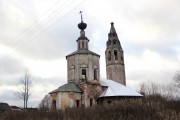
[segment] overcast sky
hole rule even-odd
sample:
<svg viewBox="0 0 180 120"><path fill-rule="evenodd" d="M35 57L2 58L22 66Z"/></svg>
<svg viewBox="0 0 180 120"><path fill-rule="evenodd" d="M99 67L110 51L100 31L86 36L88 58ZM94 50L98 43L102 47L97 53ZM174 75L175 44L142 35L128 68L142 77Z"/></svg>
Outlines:
<svg viewBox="0 0 180 120"><path fill-rule="evenodd" d="M18 81L24 73L25 68L28 68L31 74L31 78L33 83L32 90L32 94L29 100L29 107L37 107L43 97L49 92L66 83L67 79L67 66L65 56L70 53L76 50L76 41L79 36L80 31L77 26L80 21L79 11L82 10L84 20L87 24L86 35L89 39L90 50L95 52L101 55L100 62L101 70L101 78L106 78L105 60L104 56L111 22L113 21L120 41L124 51L126 76L127 86L137 91L140 83L148 81L153 81L166 84L172 81L172 79L176 71L180 70L180 13L180 0L0 0L0 102L6 102L12 105L23 106L22 102L14 95L18 88Z"/></svg>

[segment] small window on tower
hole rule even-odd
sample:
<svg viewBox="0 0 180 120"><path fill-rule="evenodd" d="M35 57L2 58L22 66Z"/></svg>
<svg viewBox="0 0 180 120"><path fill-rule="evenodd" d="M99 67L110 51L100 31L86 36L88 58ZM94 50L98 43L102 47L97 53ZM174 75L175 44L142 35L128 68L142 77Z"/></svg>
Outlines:
<svg viewBox="0 0 180 120"><path fill-rule="evenodd" d="M116 44L116 40L114 38L113 43L114 44Z"/></svg>
<svg viewBox="0 0 180 120"><path fill-rule="evenodd" d="M84 69L82 69L82 79L86 79L86 70Z"/></svg>
<svg viewBox="0 0 180 120"><path fill-rule="evenodd" d="M113 37L115 37L115 33L113 33Z"/></svg>
<svg viewBox="0 0 180 120"><path fill-rule="evenodd" d="M84 48L84 41L82 41L82 48Z"/></svg>
<svg viewBox="0 0 180 120"><path fill-rule="evenodd" d="M108 54L108 61L111 61L111 51L109 51Z"/></svg>
<svg viewBox="0 0 180 120"><path fill-rule="evenodd" d="M111 45L111 41L109 39L107 42L107 45Z"/></svg>
<svg viewBox="0 0 180 120"><path fill-rule="evenodd" d="M97 69L94 69L94 80L97 80Z"/></svg>
<svg viewBox="0 0 180 120"><path fill-rule="evenodd" d="M114 54L115 60L118 60L117 50L114 50Z"/></svg>

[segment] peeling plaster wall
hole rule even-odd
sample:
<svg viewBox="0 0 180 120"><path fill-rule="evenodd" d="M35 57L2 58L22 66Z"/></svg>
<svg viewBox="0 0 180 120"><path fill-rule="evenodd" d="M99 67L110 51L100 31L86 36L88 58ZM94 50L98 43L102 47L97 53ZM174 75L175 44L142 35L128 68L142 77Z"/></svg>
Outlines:
<svg viewBox="0 0 180 120"><path fill-rule="evenodd" d="M91 54L77 54L67 57L67 65L68 71L67 69L68 75L67 74L68 78L68 84L71 81L76 81L74 82L79 83L79 80L82 79L82 69L85 69L86 71L86 77L87 81L93 80L94 78L94 69L97 69L97 79L98 77L97 81L99 81L100 77L100 71L99 60L99 56ZM90 82L95 82L93 81L92 81Z"/></svg>
<svg viewBox="0 0 180 120"><path fill-rule="evenodd" d="M79 100L81 103L81 93L71 92L57 92L59 93L55 93L51 94L51 101L50 103L52 107L52 104L53 100L56 100L56 109L63 109L68 108L77 107L76 104L76 100Z"/></svg>
<svg viewBox="0 0 180 120"><path fill-rule="evenodd" d="M92 84L94 85L83 83L85 84L80 84L79 87L84 91L82 95L82 105L86 107L89 107L90 105L90 99L92 99L92 105L97 105L97 99L99 96L103 91L102 87L98 84Z"/></svg>

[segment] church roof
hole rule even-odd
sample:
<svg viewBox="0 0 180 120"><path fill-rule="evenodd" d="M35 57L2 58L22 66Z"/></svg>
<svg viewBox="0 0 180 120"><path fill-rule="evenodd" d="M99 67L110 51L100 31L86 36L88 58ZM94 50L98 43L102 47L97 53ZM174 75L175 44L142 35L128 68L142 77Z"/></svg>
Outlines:
<svg viewBox="0 0 180 120"><path fill-rule="evenodd" d="M114 23L112 21L111 24L110 33L116 33L116 31L114 27Z"/></svg>
<svg viewBox="0 0 180 120"><path fill-rule="evenodd" d="M80 92L78 93L83 92L81 90L75 83L71 82L72 83L63 84L65 85L61 86L57 89L49 93L52 94L50 93L64 92Z"/></svg>
<svg viewBox="0 0 180 120"><path fill-rule="evenodd" d="M66 58L73 55L78 54L92 54L100 57L101 56L89 50L85 50L87 49L83 50L78 50L66 56Z"/></svg>
<svg viewBox="0 0 180 120"><path fill-rule="evenodd" d="M103 86L107 86L107 89L98 97L105 97L120 96L125 96L138 97L142 97L142 95L131 89L123 85L112 80L104 79L106 80L100 80L100 84Z"/></svg>

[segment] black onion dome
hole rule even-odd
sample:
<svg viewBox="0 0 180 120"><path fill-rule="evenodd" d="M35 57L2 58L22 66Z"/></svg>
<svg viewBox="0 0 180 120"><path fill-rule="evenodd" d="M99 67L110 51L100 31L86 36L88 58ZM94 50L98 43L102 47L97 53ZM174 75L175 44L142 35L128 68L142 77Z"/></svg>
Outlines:
<svg viewBox="0 0 180 120"><path fill-rule="evenodd" d="M78 24L78 28L81 30L82 30L86 29L87 25L87 24L82 21L82 22Z"/></svg>

